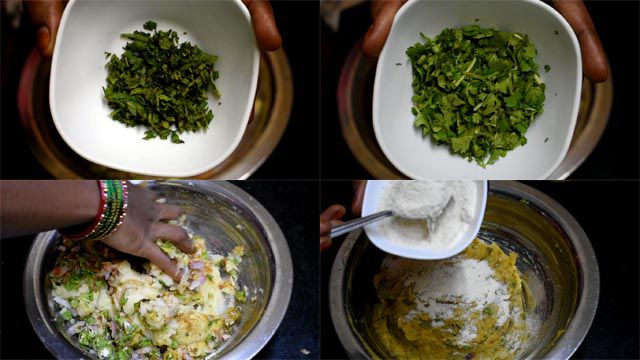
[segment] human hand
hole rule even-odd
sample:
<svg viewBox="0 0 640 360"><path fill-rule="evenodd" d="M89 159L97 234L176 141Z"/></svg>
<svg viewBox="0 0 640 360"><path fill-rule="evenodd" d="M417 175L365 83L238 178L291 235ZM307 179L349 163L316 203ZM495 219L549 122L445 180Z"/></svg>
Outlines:
<svg viewBox="0 0 640 360"><path fill-rule="evenodd" d="M406 0L372 0L371 5L372 23L364 37L362 48L364 54L371 57L377 57L382 50L389 34L396 14Z"/></svg>
<svg viewBox="0 0 640 360"><path fill-rule="evenodd" d="M128 204L127 213L121 226L110 236L101 240L106 244L120 251L145 258L153 263L178 282L180 278L180 270L174 262L159 248L155 242L159 238L173 243L185 253L191 253L195 251L191 240L187 233L182 227L165 223L163 221L178 219L184 212L179 206L159 203L155 201L156 195L152 192L136 185L128 184Z"/></svg>
<svg viewBox="0 0 640 360"><path fill-rule="evenodd" d="M577 35L581 50L584 76L595 82L607 81L608 76L608 65L607 58L591 18L582 0L554 0L553 4L556 9L569 23ZM372 0L371 7L373 22L366 34L363 41L362 50L365 55L372 57L379 56L390 32L395 15L406 0Z"/></svg>
<svg viewBox="0 0 640 360"><path fill-rule="evenodd" d="M274 51L281 47L282 39L276 24L272 8L268 0L241 0L247 7L251 15L252 22L257 41L261 48L267 51Z"/></svg>
<svg viewBox="0 0 640 360"><path fill-rule="evenodd" d="M585 76L595 82L601 82L606 81L609 75L607 58L592 20L582 0L554 0L553 4L555 8L569 23L575 32L579 42L582 56L583 70Z"/></svg>
<svg viewBox="0 0 640 360"><path fill-rule="evenodd" d="M63 11L63 4L61 0L24 0L23 5L32 22L37 28L36 38L37 46L42 56L46 57L50 57L53 53L57 32Z"/></svg>
<svg viewBox="0 0 640 360"><path fill-rule="evenodd" d="M33 24L38 27L37 34L37 46L41 53L45 57L50 57L53 53L54 46L57 33L64 6L62 0L24 0L23 4ZM282 42L281 36L277 28L271 6L267 0L243 0L251 15L253 26L259 46L268 51L272 51L276 50L281 46Z"/></svg>
<svg viewBox="0 0 640 360"><path fill-rule="evenodd" d="M332 242L331 238L329 237L332 227L343 223L339 220L346 214L346 209L342 205L334 204L325 210L320 216L320 250L323 251L327 249L331 246Z"/></svg>

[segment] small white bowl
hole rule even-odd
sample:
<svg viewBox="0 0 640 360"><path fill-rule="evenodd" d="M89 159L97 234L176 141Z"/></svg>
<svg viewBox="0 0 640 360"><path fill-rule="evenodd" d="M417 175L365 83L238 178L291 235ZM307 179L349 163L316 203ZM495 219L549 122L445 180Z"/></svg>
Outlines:
<svg viewBox="0 0 640 360"><path fill-rule="evenodd" d="M259 54L248 11L240 0L218 1L169 0L163 1L131 0L127 1L111 0L70 0L66 7L60 25L53 56L50 81L50 107L54 122L61 136L74 151L89 161L118 170L159 177L185 177L200 174L218 165L228 157L240 142L251 114L257 85L259 66ZM209 104L214 116L207 132L184 133L179 136L186 142L178 145L162 139L143 140L145 128L141 126L131 128L108 117L111 110L104 99L102 89L106 84L105 51L121 55L126 42L120 34L142 29L143 24L149 20L157 22L159 30L175 29L181 42L188 41L219 57L216 67L221 77L215 82L222 95L219 100L210 95Z"/></svg>
<svg viewBox="0 0 640 360"><path fill-rule="evenodd" d="M546 179L559 166L569 147L578 114L582 77L581 55L577 38L564 18L552 8L540 0L517 0L507 1L479 0L469 1L413 0L405 4L396 15L391 31L377 63L373 100L373 124L377 140L383 152L395 167L410 178L421 179ZM527 144L516 148L485 169L457 155L451 154L448 146L434 144L429 136L423 138L420 130L413 127L414 117L411 112L413 91L411 63L405 53L408 47L422 41L420 32L432 38L444 29L464 26L471 24L527 34L538 50L536 61L540 67L540 76L547 86L544 112L536 118L526 133ZM544 65L550 65L551 69L547 74L544 70Z"/></svg>
<svg viewBox="0 0 640 360"><path fill-rule="evenodd" d="M475 180L476 188L476 198L473 221L469 226L466 232L458 234L457 238L452 241L456 244L445 250L437 250L426 248L404 247L388 241L385 236L383 231L379 225L380 221L368 225L364 228L367 236L376 247L388 253L407 258L425 260L444 259L458 254L468 247L477 235L484 217L486 207L488 188L488 184L486 180ZM411 180L368 180L365 189L362 210L362 217L384 210L378 208L378 204L385 187L392 181L413 181Z"/></svg>

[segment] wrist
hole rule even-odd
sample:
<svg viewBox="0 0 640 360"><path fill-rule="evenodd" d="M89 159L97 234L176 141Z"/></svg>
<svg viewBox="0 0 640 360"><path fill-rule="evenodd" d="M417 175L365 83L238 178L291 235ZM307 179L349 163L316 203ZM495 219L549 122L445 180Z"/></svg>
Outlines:
<svg viewBox="0 0 640 360"><path fill-rule="evenodd" d="M101 196L100 193L100 188L97 181L91 180L89 181L82 181L77 184L78 187L77 191L78 203L75 211L74 211L77 223L81 225L92 221L99 211L100 201Z"/></svg>

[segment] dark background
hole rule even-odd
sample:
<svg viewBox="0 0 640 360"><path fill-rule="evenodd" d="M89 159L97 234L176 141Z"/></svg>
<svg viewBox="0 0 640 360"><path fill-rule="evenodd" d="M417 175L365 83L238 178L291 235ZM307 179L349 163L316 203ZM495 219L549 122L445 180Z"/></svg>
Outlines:
<svg viewBox="0 0 640 360"><path fill-rule="evenodd" d="M638 73L640 39L639 18L639 2L634 0L630 1L594 1L586 0L585 3L590 13L609 59L613 75L614 91L612 109L607 127L598 145L584 163L572 174L570 178L597 179L639 179L640 149L638 139L640 118L639 111L639 71ZM370 6L366 3L342 12L339 33L334 33L323 23L321 29L321 46L323 55L321 65L322 126L321 131L321 177L329 179L355 179L370 178L369 174L352 155L341 133L336 105L336 92L339 73L348 53L355 43L363 36L370 25Z"/></svg>
<svg viewBox="0 0 640 360"><path fill-rule="evenodd" d="M600 275L600 295L598 307L594 321L585 339L574 355L574 359L640 359L639 340L639 272L638 245L640 240L638 219L640 219L639 208L639 181L565 181L561 182L541 181L524 182L543 192L558 202L570 212L584 229L590 240L598 260ZM344 237L334 240L332 247L321 255L321 349L324 358L347 358L343 348L335 333L329 312L328 297L328 281L333 261ZM321 184L321 210L335 203L341 204L349 209L353 195L350 181L326 181ZM352 218L349 214L345 219Z"/></svg>
<svg viewBox="0 0 640 360"><path fill-rule="evenodd" d="M294 84L294 102L288 126L278 146L267 160L253 175L253 179L317 179L319 175L319 138L318 134L319 112L319 25L319 9L316 1L285 1L277 0L271 2L279 29L283 39L283 47L287 54L291 67ZM0 177L4 179L44 179L52 177L32 155L24 137L24 133L20 125L16 102L16 95L18 83L24 61L34 45L35 30L24 13L21 22L21 26L17 31L11 28L5 13L2 11L1 32L1 66L0 143ZM291 166L291 154L299 154L296 166Z"/></svg>
<svg viewBox="0 0 640 360"><path fill-rule="evenodd" d="M257 356L258 359L282 359L319 358L319 275L318 271L319 261L317 247L317 218L315 212L309 210L318 208L318 183L314 181L238 181L233 183L250 194L268 210L278 223L288 241L293 262L294 276L293 291L287 312L281 325L271 340ZM0 240L0 292L1 300L0 323L0 359L16 358L29 359L52 358L31 327L23 302L22 287L24 266L34 236ZM306 349L312 353L306 356L301 353L300 349Z"/></svg>

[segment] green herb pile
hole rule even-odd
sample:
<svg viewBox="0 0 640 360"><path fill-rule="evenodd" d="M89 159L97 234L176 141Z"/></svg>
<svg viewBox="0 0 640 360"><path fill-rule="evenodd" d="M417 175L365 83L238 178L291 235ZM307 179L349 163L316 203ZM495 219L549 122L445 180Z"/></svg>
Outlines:
<svg viewBox="0 0 640 360"><path fill-rule="evenodd" d="M430 135L437 144L448 144L453 152L470 160L474 159L482 167L491 164L519 145L526 145L525 133L537 114L542 113L545 96L545 85L538 75L538 65L533 61L538 51L525 35L470 25L462 28L445 29L432 40L421 34L425 41L408 48L406 52L412 64L414 78L412 84L414 91L412 112L416 117L414 125L422 130L424 136Z"/></svg>
<svg viewBox="0 0 640 360"><path fill-rule="evenodd" d="M152 33L141 31L123 34L122 37L129 40L124 48L124 53L119 57L107 52L108 62L106 66L108 70L107 85L103 90L106 101L113 110L110 117L129 126L145 125L149 130L145 132L144 140L159 137L163 139L171 138L172 143L184 143L178 135L186 131L206 130L214 115L207 105L208 93L212 92L216 98L220 96L214 82L218 77L218 72L214 68L218 56L209 54L188 42L180 43L176 31L157 31L155 22L149 20L143 27Z"/></svg>

